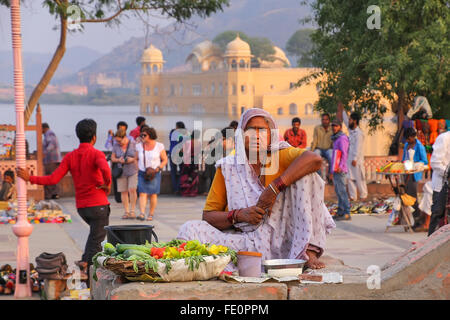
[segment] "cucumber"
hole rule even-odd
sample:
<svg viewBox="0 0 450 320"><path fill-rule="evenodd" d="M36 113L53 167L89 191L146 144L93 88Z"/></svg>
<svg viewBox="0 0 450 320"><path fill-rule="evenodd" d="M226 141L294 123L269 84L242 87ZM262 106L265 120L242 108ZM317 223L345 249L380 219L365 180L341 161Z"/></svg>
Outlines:
<svg viewBox="0 0 450 320"><path fill-rule="evenodd" d="M126 258L128 258L132 256L136 256L145 260L151 257L150 255L142 251L134 249L128 249L124 251L123 256Z"/></svg>
<svg viewBox="0 0 450 320"><path fill-rule="evenodd" d="M116 247L116 249L118 253L122 253L129 249L137 250L145 253L150 254L151 250L152 249L143 245L129 244L117 244Z"/></svg>

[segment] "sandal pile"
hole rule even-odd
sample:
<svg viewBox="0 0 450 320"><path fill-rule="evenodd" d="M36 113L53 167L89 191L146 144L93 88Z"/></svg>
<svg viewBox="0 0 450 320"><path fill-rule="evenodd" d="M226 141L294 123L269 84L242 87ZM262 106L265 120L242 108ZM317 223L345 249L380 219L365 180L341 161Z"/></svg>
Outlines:
<svg viewBox="0 0 450 320"><path fill-rule="evenodd" d="M392 211L394 200L393 196L389 198L381 198L370 201L357 201L351 202L351 207L350 212L353 216L353 214L367 215L378 214L390 214ZM325 202L327 208L332 216L333 216L337 213L338 205L337 203L329 202Z"/></svg>

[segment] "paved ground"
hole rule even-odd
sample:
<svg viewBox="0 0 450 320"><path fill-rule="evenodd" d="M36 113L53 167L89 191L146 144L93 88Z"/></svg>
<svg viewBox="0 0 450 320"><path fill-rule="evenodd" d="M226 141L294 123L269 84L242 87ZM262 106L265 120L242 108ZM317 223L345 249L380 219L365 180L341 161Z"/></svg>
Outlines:
<svg viewBox="0 0 450 320"><path fill-rule="evenodd" d="M337 227L328 237L325 254L342 260L347 265L365 270L370 265L379 265L380 267L410 247L412 243L426 238L426 233L405 233L402 227L392 228L385 232L385 227L388 215L357 216L353 215L352 221L337 222ZM76 211L74 198L65 198L57 201L64 207L64 211L70 213L72 217L72 223L58 224L42 224L34 225L34 229L30 239L30 262L35 263L34 258L44 251L52 253L65 252L70 269L73 265L73 262L80 259L89 230L87 225L79 217ZM114 199L110 198L112 211L109 225L130 224L150 224L155 226L155 230L160 240L167 241L176 237L179 226L188 220L201 219L201 215L205 197L201 196L194 198L183 198L163 195L160 198L153 222L141 222L137 220L120 220L123 213L122 205L115 203ZM12 232L10 225L0 225L0 265L7 263L15 265L16 238ZM1 300L8 296L0 296Z"/></svg>

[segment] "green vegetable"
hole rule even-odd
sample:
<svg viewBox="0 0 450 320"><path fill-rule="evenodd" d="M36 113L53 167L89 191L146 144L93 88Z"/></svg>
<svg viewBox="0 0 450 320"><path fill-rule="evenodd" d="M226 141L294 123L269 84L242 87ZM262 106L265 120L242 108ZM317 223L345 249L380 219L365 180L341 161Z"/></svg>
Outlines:
<svg viewBox="0 0 450 320"><path fill-rule="evenodd" d="M116 247L116 249L118 253L122 253L126 251L128 249L138 250L148 254L150 254L151 249L148 247L144 245L126 244L117 244Z"/></svg>
<svg viewBox="0 0 450 320"><path fill-rule="evenodd" d="M126 258L128 258L132 256L136 256L142 258L142 260L143 260L147 259L151 257L150 255L142 251L134 249L128 249L123 252L123 256Z"/></svg>
<svg viewBox="0 0 450 320"><path fill-rule="evenodd" d="M201 247L201 243L197 240L191 240L190 242L189 240L185 246L185 250L194 250Z"/></svg>
<svg viewBox="0 0 450 320"><path fill-rule="evenodd" d="M116 253L116 248L110 243L106 243L104 246L104 253L105 253L109 255L114 255L112 254Z"/></svg>

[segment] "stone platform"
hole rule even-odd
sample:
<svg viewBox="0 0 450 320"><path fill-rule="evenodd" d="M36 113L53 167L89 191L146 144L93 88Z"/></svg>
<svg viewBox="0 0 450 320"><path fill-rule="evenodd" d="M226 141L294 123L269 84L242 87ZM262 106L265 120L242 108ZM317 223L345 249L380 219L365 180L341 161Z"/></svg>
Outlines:
<svg viewBox="0 0 450 320"><path fill-rule="evenodd" d="M325 256L322 258L327 267L319 272L339 272L343 277L343 283L339 284L267 283L259 284L231 284L219 280L209 281L179 282L169 283L146 283L142 282L126 283L121 283L119 277L104 268L97 269L98 283L91 279L91 291L92 299L107 300L207 300L301 300L336 299L450 299L450 224L435 232L431 237L414 246L376 272L371 275L362 270L344 265L342 261Z"/></svg>

